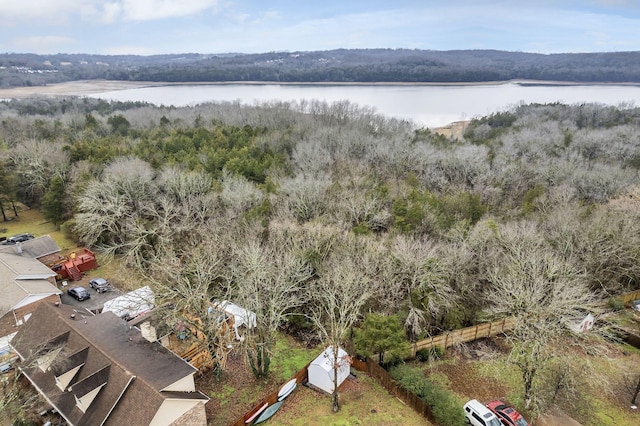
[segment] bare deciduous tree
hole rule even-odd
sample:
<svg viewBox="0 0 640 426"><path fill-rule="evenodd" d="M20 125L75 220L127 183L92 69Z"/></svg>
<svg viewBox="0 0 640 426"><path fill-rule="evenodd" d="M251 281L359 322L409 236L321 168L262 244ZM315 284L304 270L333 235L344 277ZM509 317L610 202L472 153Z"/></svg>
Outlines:
<svg viewBox="0 0 640 426"><path fill-rule="evenodd" d="M47 141L36 139L26 139L20 143L8 153L8 157L14 168L17 176L16 183L19 189L28 197L38 203L46 191L50 180L53 176L58 176L64 180L70 166L69 155L63 151L63 144L55 142Z"/></svg>
<svg viewBox="0 0 640 426"><path fill-rule="evenodd" d="M168 329L183 328L195 337L194 342L208 351L211 356L215 370L219 373L225 369L227 356L231 349L235 336L230 325L225 319L224 313L217 309L212 301L228 299L228 271L226 267L227 257L224 247L229 247L219 236L210 235L206 243L195 249L181 253L166 247L149 263L148 278L156 295L157 315Z"/></svg>
<svg viewBox="0 0 640 426"><path fill-rule="evenodd" d="M388 277L385 286L386 302L396 305L395 310L398 304L408 304L409 312L405 322L405 328L412 336L417 337L424 331L427 326L433 324L440 314L455 306L457 297L454 290L450 284L455 273L454 264L440 254L438 246L435 242L429 240L400 236L393 241L387 261L387 271Z"/></svg>
<svg viewBox="0 0 640 426"><path fill-rule="evenodd" d="M498 231L495 245L490 253L489 268L486 272L489 283L485 293L488 311L499 317L512 317L515 323L507 336L513 345L509 359L519 369L523 382L523 396L527 409L535 409L536 396L535 385L540 373L554 355L556 339L567 335L570 326L580 322L592 307L595 297L589 290L583 275L561 258L546 244L533 223L522 223L503 227Z"/></svg>
<svg viewBox="0 0 640 426"><path fill-rule="evenodd" d="M363 307L376 293L378 289L378 284L374 279L379 259L376 255L377 249L350 235L345 235L344 239L327 260L318 280L311 287L313 303L310 307L312 320L326 344L330 347L333 353L334 387L332 395L332 405L334 413L339 410L338 379L338 371L341 365L348 360L339 358L339 349L343 344L349 330L361 317Z"/></svg>
<svg viewBox="0 0 640 426"><path fill-rule="evenodd" d="M254 238L250 238L244 243L238 244L233 252L233 260L230 265L233 283L234 299L244 307L256 314L256 326L245 331L247 353L250 365L256 377L268 375L270 361L277 331L294 308L301 306L307 301L309 295L303 285L311 278L311 267L291 252L291 242L287 236L273 232L269 241L261 244Z"/></svg>

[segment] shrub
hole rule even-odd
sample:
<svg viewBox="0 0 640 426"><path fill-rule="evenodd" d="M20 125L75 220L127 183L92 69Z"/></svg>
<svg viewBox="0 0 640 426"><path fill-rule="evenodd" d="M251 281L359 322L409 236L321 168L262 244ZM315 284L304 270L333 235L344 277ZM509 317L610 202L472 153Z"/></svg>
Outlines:
<svg viewBox="0 0 640 426"><path fill-rule="evenodd" d="M462 408L462 404L452 391L433 381L425 377L423 372L405 364L394 367L389 370L390 375L394 378L400 387L415 394L431 407L434 416L438 424L455 426L459 425L461 426L466 424L466 420Z"/></svg>
<svg viewBox="0 0 640 426"><path fill-rule="evenodd" d="M608 301L609 308L613 311L620 311L624 309L625 308L624 303L620 298L614 297L615 298L610 298Z"/></svg>
<svg viewBox="0 0 640 426"><path fill-rule="evenodd" d="M421 349L416 352L416 357L419 361L424 362L441 358L445 352L440 346L434 346L428 349L426 348Z"/></svg>

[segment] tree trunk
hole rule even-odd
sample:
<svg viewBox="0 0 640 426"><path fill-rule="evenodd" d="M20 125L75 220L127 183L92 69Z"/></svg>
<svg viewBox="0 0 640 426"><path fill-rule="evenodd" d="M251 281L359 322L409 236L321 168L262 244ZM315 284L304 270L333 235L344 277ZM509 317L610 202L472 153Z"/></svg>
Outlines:
<svg viewBox="0 0 640 426"><path fill-rule="evenodd" d="M7 222L7 219L4 207L2 201L0 201L0 210L2 214L3 218L3 221Z"/></svg>
<svg viewBox="0 0 640 426"><path fill-rule="evenodd" d="M267 350L261 343L254 348L248 348L248 353L249 363L253 373L256 378L267 377L269 370L270 358Z"/></svg>
<svg viewBox="0 0 640 426"><path fill-rule="evenodd" d="M637 399L638 395L640 392L640 377L639 375L638 379L634 394L631 404L635 406L637 403Z"/></svg>
<svg viewBox="0 0 640 426"><path fill-rule="evenodd" d="M339 406L338 383L338 371L340 364L338 358L339 348L336 344L332 349L334 359L333 368L334 375L333 379L334 383L334 387L332 397L332 408L334 413L339 411Z"/></svg>

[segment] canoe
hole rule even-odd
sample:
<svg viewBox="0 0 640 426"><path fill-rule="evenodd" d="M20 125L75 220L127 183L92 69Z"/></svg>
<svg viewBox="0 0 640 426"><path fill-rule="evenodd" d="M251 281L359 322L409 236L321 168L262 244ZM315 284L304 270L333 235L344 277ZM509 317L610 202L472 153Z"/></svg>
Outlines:
<svg viewBox="0 0 640 426"><path fill-rule="evenodd" d="M296 383L294 383L292 387L291 385L288 390L278 397L278 401L282 401L290 395L296 387Z"/></svg>
<svg viewBox="0 0 640 426"><path fill-rule="evenodd" d="M258 424L267 420L275 414L283 403L283 402L280 401L275 403L271 405L265 410L262 413L256 420L254 424Z"/></svg>
<svg viewBox="0 0 640 426"><path fill-rule="evenodd" d="M250 415L250 417L245 420L245 424L249 424L256 419L256 417L260 415L268 406L269 404L267 403L265 403L261 406Z"/></svg>
<svg viewBox="0 0 640 426"><path fill-rule="evenodd" d="M284 395L290 393L290 392L296 385L296 379L294 378L289 381L283 385L280 389L278 393L278 398L279 398Z"/></svg>

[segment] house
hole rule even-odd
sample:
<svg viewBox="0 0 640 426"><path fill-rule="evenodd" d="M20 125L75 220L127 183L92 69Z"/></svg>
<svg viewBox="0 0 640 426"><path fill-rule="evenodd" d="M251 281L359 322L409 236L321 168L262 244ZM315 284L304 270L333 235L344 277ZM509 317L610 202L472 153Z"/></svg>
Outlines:
<svg viewBox="0 0 640 426"><path fill-rule="evenodd" d="M61 291L57 288L55 280L56 274L39 261L27 255L4 251L0 251L0 258L0 315L0 337L5 336L17 331L17 327L23 324L35 310L38 304L45 301L49 303L60 302ZM10 247L16 249L15 245Z"/></svg>
<svg viewBox="0 0 640 426"><path fill-rule="evenodd" d="M11 344L21 361L18 367L38 391L70 425L202 425L206 425L205 404L209 399L195 389L194 374L196 369L159 344L144 339L138 329L131 326L112 312L105 312L94 316L81 314L68 305L42 303L27 323L19 329Z"/></svg>

